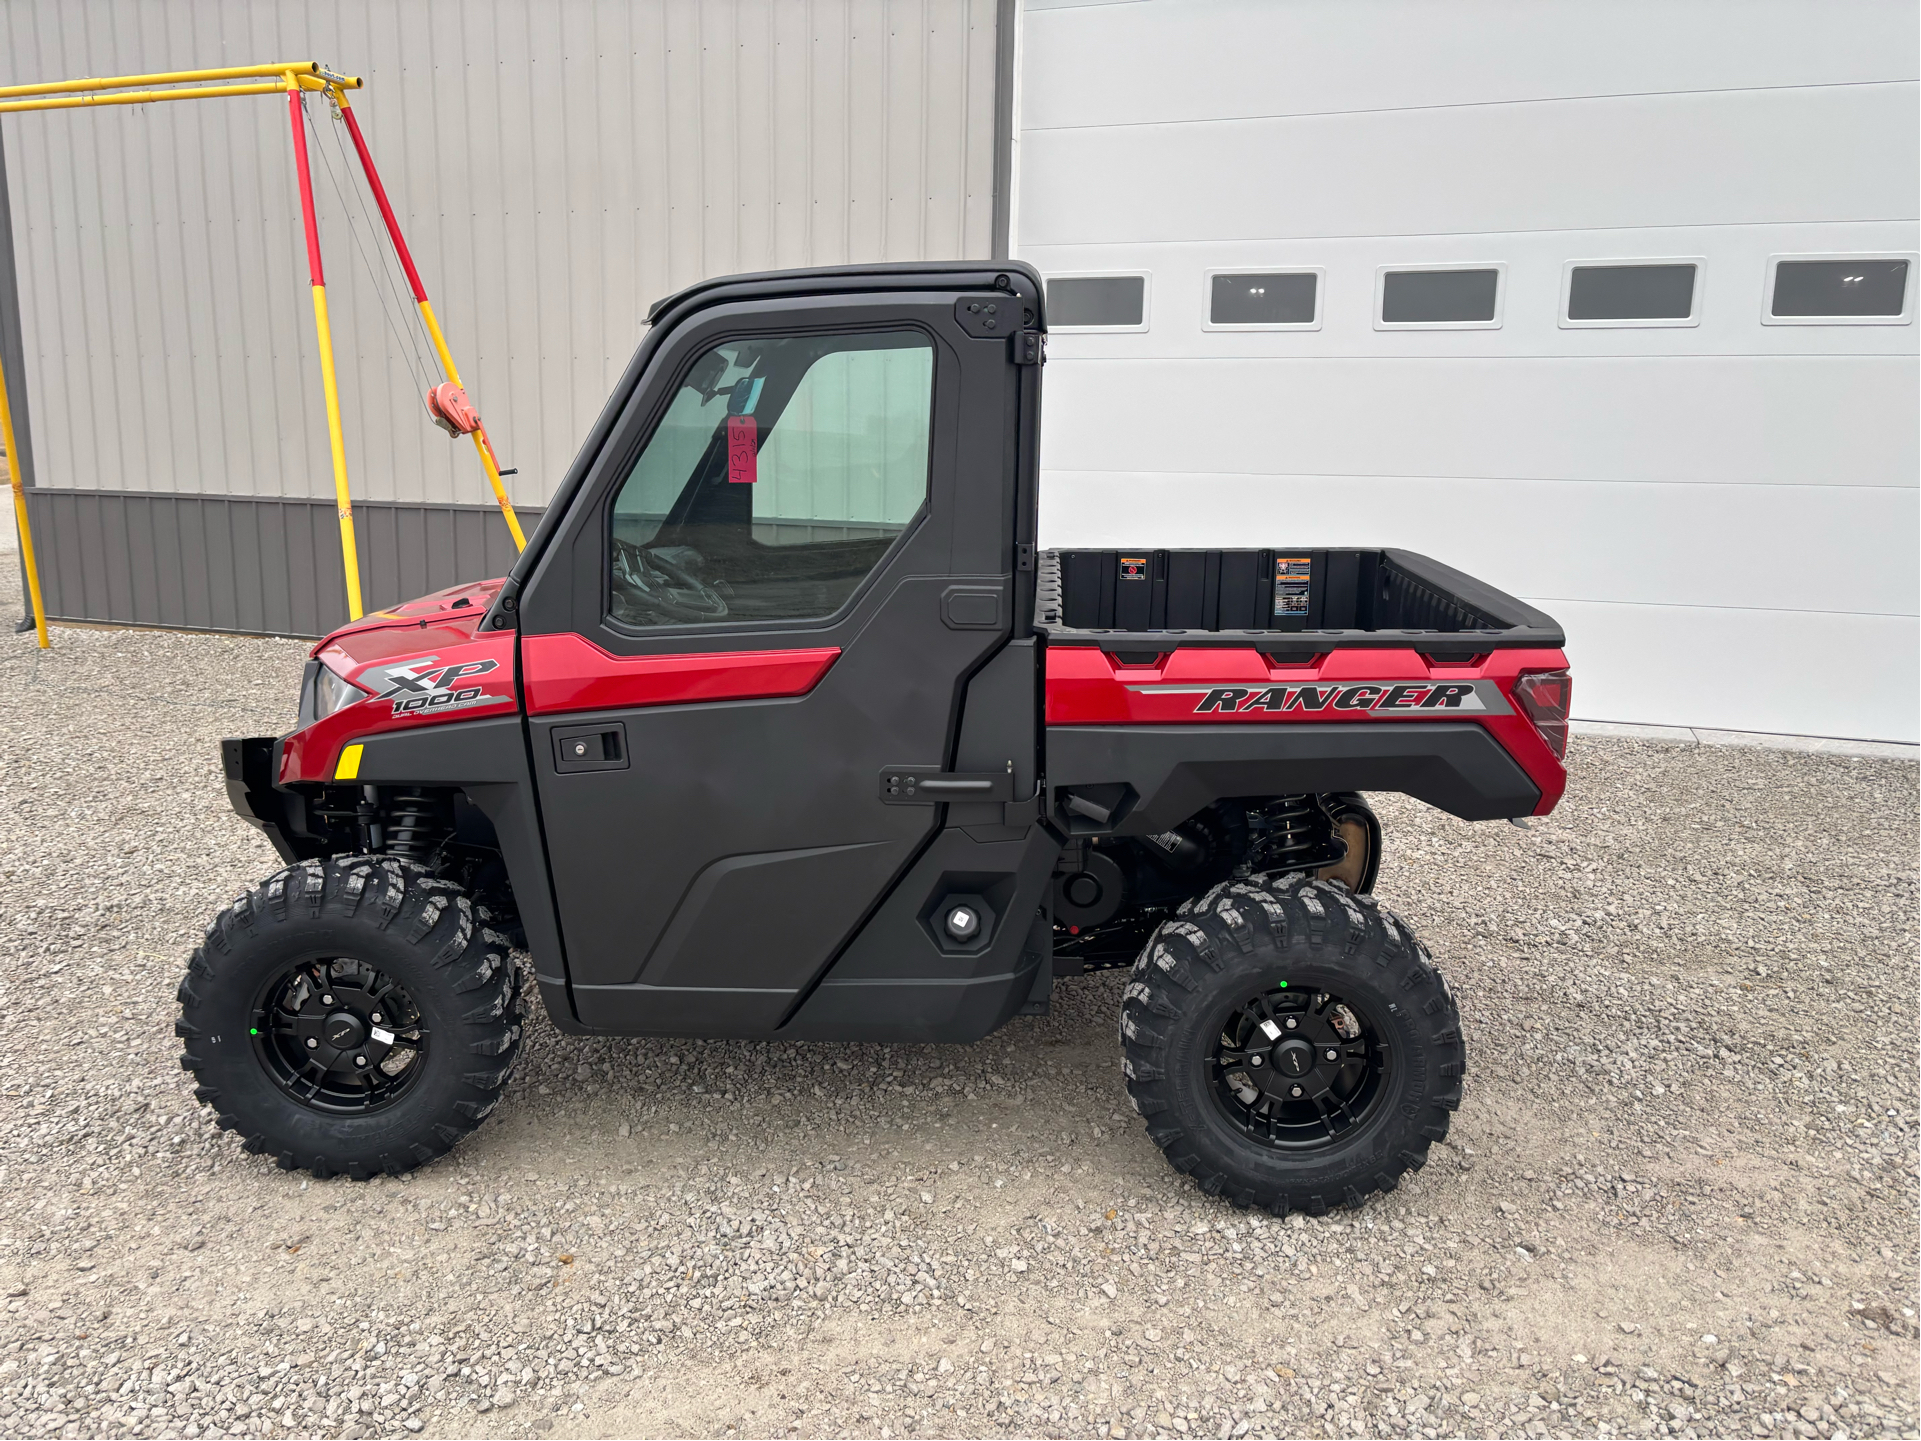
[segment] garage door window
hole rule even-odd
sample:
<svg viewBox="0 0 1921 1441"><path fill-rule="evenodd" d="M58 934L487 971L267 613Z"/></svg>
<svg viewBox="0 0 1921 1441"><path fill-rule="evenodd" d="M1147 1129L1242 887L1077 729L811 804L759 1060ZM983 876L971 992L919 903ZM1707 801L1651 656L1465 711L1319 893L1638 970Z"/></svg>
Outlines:
<svg viewBox="0 0 1921 1441"><path fill-rule="evenodd" d="M1286 271L1210 272L1207 278L1207 329L1309 330L1320 328L1320 288L1322 273L1318 268Z"/></svg>
<svg viewBox="0 0 1921 1441"><path fill-rule="evenodd" d="M1435 267L1384 267L1378 272L1375 321L1376 329L1451 329L1496 328L1500 327L1504 269L1502 265L1454 265Z"/></svg>
<svg viewBox="0 0 1921 1441"><path fill-rule="evenodd" d="M1700 259L1690 258L1681 260L1602 262L1569 262L1564 271L1561 328L1633 328L1689 326L1698 323Z"/></svg>
<svg viewBox="0 0 1921 1441"><path fill-rule="evenodd" d="M614 621L636 627L828 617L843 606L927 502L933 366L932 342L917 332L745 340L718 345L696 361L614 499L608 612Z"/></svg>
<svg viewBox="0 0 1921 1441"><path fill-rule="evenodd" d="M1047 323L1050 330L1139 331L1147 329L1147 277L1142 274L1102 274L1047 277L1046 286Z"/></svg>
<svg viewBox="0 0 1921 1441"><path fill-rule="evenodd" d="M1913 319L1913 256L1778 256L1771 258L1768 295L1762 320L1772 324L1902 324Z"/></svg>

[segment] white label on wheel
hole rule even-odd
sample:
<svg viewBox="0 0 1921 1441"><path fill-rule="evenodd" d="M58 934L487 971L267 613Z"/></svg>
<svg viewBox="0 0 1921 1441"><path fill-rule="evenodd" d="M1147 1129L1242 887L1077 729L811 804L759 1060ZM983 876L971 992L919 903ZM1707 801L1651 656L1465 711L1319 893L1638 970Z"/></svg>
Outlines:
<svg viewBox="0 0 1921 1441"><path fill-rule="evenodd" d="M1260 1028L1269 1040L1279 1039L1282 1030L1270 1019L1263 1019L1260 1024Z"/></svg>
<svg viewBox="0 0 1921 1441"><path fill-rule="evenodd" d="M372 1027L369 1034L373 1040L384 1045L391 1045L396 1038L393 1032L378 1027Z"/></svg>

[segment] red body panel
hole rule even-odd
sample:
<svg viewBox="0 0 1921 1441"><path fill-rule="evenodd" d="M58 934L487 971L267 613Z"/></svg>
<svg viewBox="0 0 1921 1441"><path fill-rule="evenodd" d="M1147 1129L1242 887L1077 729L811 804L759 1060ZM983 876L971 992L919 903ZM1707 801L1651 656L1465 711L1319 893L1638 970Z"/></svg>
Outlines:
<svg viewBox="0 0 1921 1441"><path fill-rule="evenodd" d="M838 648L825 648L622 657L612 655L575 633L530 636L523 642L522 663L528 713L537 714L681 704L706 701L800 696L810 691L840 655Z"/></svg>
<svg viewBox="0 0 1921 1441"><path fill-rule="evenodd" d="M1430 662L1415 650L1335 649L1302 664L1274 665L1255 648L1191 647L1162 654L1157 665L1133 666L1094 646L1049 646L1046 652L1046 722L1051 725L1238 724L1281 725L1308 723L1405 724L1426 721L1471 721L1485 726L1542 792L1535 814L1549 813L1565 791L1566 770L1513 700L1512 685L1522 672L1566 669L1568 660L1560 650L1496 650L1467 664ZM1478 713L1446 706L1479 682L1491 683L1503 700Z"/></svg>
<svg viewBox="0 0 1921 1441"><path fill-rule="evenodd" d="M513 632L475 633L501 582L494 580L453 588L370 615L322 640L311 654L370 695L288 736L282 752L280 784L332 781L342 748L363 737L450 720L505 714L518 703ZM834 648L626 657L614 656L576 634L528 636L521 653L527 712L539 714L804 695L818 682L841 653Z"/></svg>
<svg viewBox="0 0 1921 1441"><path fill-rule="evenodd" d="M452 588L366 617L325 637L311 652L332 670L370 692L368 699L348 705L286 738L279 777L280 784L331 780L342 748L358 738L435 723L510 714L518 703L514 672L514 633L507 631L476 635L477 625L502 582L494 580Z"/></svg>
<svg viewBox="0 0 1921 1441"><path fill-rule="evenodd" d="M1485 727L1542 792L1536 815L1551 812L1565 790L1566 770L1513 699L1513 684L1525 672L1566 669L1560 650L1495 650L1467 664L1430 661L1414 649L1334 649L1302 664L1273 664L1256 648L1177 647L1151 665L1132 665L1095 646L1047 647L1045 719L1049 725L1297 724L1306 723L1393 724L1467 720ZM455 587L369 616L324 638L313 652L326 666L370 692L369 696L289 736L283 749L280 784L331 780L342 749L357 738L451 720L503 714L518 703L513 632L475 633L501 581ZM840 656L835 648L619 657L573 633L526 637L520 657L527 712L543 714L805 695Z"/></svg>

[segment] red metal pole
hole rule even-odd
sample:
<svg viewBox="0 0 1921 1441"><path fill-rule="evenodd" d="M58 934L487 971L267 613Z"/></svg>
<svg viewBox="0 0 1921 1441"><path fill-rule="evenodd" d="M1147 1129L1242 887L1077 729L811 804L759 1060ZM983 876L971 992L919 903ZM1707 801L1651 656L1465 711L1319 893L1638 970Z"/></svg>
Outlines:
<svg viewBox="0 0 1921 1441"><path fill-rule="evenodd" d="M327 417L349 616L357 621L363 614L357 554L325 288L301 97L289 76L290 113L310 273L311 289Z"/></svg>
<svg viewBox="0 0 1921 1441"><path fill-rule="evenodd" d="M307 146L303 123L304 114L299 90L292 90L288 94L296 164L303 214L311 286L325 286Z"/></svg>
<svg viewBox="0 0 1921 1441"><path fill-rule="evenodd" d="M417 302L426 303L427 296L399 226L361 130L351 109L342 103L340 111L352 139L382 217Z"/></svg>

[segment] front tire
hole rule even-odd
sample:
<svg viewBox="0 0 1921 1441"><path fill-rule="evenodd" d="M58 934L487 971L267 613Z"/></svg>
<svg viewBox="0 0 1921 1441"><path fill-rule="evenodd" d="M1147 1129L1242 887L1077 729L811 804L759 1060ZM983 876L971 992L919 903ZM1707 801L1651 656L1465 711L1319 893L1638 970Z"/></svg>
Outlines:
<svg viewBox="0 0 1921 1441"><path fill-rule="evenodd" d="M1136 963L1122 1002L1123 1066L1133 1104L1171 1165L1238 1205L1322 1214L1338 1204L1357 1208L1370 1193L1395 1189L1401 1175L1424 1164L1430 1144L1443 1139L1460 1100L1465 1057L1454 998L1411 930L1368 896L1354 896L1341 884L1292 876L1229 882L1186 904L1156 932Z"/></svg>
<svg viewBox="0 0 1921 1441"><path fill-rule="evenodd" d="M181 1065L198 1080L195 1094L252 1153L272 1155L283 1169L305 1168L318 1178L404 1173L445 1153L490 1114L511 1074L521 1041L517 972L504 937L490 929L464 890L411 861L361 856L302 862L244 894L211 924L178 989Z"/></svg>

